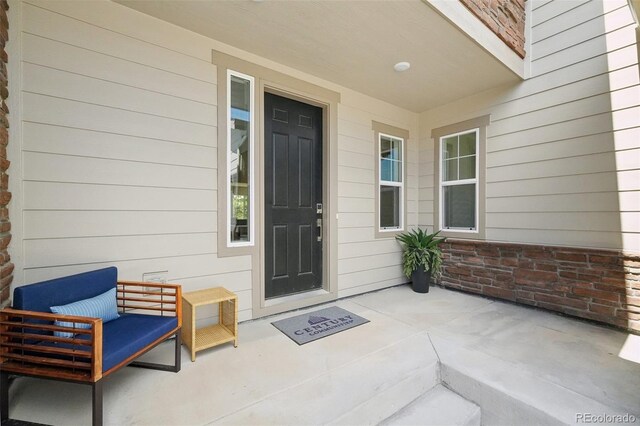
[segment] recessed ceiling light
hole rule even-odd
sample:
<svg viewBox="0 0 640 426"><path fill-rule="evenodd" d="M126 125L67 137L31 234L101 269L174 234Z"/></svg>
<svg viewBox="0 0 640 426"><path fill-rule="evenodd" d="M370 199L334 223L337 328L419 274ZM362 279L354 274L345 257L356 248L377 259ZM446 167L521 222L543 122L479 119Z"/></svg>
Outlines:
<svg viewBox="0 0 640 426"><path fill-rule="evenodd" d="M407 70L409 69L411 65L409 62L406 62L402 61L404 62L399 62L394 65L394 70L398 72L402 72Z"/></svg>

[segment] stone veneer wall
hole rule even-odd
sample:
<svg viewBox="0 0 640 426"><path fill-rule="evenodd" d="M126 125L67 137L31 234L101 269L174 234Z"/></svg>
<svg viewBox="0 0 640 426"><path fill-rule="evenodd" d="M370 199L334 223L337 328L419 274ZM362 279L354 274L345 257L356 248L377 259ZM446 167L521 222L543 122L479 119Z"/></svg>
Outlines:
<svg viewBox="0 0 640 426"><path fill-rule="evenodd" d="M0 0L0 95L2 102L0 109L0 308L8 303L10 295L10 286L13 280L13 272L14 266L8 253L8 247L11 240L11 224L9 218L8 205L11 199L11 194L8 190L8 184L9 180L8 171L10 163L7 159L7 146L9 138L9 123L8 118L9 110L6 103L8 95L8 74L7 70L8 56L6 52L6 44L8 40L8 30L9 26L7 12L9 8L7 0Z"/></svg>
<svg viewBox="0 0 640 426"><path fill-rule="evenodd" d="M640 331L640 256L617 251L502 243L449 240L442 244L444 256L441 284L447 287L520 303L600 322L631 330Z"/></svg>
<svg viewBox="0 0 640 426"><path fill-rule="evenodd" d="M466 7L501 39L506 44L521 57L525 58L525 38L524 34L525 28L525 9L524 4L525 0L460 0L462 4Z"/></svg>

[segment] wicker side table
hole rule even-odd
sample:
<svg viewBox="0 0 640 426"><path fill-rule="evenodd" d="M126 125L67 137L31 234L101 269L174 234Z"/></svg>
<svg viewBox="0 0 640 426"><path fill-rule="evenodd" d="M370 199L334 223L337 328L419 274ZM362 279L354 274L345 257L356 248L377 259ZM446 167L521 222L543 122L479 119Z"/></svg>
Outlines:
<svg viewBox="0 0 640 426"><path fill-rule="evenodd" d="M233 341L235 348L238 344L237 331L238 304L236 295L222 287L217 287L191 292L183 293L183 310L182 341L189 348L191 355L191 360L195 362L196 352L208 348ZM212 305L218 302L219 312L219 320L217 324L196 329L196 308L205 305Z"/></svg>

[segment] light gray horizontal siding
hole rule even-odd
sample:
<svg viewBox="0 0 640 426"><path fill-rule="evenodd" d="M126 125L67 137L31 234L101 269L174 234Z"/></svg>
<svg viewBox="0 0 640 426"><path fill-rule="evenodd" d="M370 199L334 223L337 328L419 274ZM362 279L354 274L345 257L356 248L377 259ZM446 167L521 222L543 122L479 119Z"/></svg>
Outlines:
<svg viewBox="0 0 640 426"><path fill-rule="evenodd" d="M370 140L362 139L357 138L343 135L341 135L339 147L340 151L352 152L355 153L368 155L372 156L375 155L375 148Z"/></svg>
<svg viewBox="0 0 640 426"><path fill-rule="evenodd" d="M366 227L373 227L375 220L375 213L342 213L340 216L339 225L339 229L343 228Z"/></svg>
<svg viewBox="0 0 640 426"><path fill-rule="evenodd" d="M487 216L487 227L494 229L521 229L551 231L561 230L566 231L579 231L587 229L591 232L611 232L636 233L640 232L640 222L636 221L637 212L590 212L564 211L562 212L553 212L493 213Z"/></svg>
<svg viewBox="0 0 640 426"><path fill-rule="evenodd" d="M178 99L185 99L215 106L217 101L217 86L212 82L204 82L196 79L188 78L163 69L100 52L54 40L30 33L23 33L23 62L29 63L90 77L131 87L138 90L144 90L173 96Z"/></svg>
<svg viewBox="0 0 640 426"><path fill-rule="evenodd" d="M217 211L217 198L215 190L210 190L175 188L147 187L126 185L107 185L60 182L30 181L23 182L25 196L23 202L23 209L28 210L88 210L110 211L114 210L151 211Z"/></svg>
<svg viewBox="0 0 640 426"><path fill-rule="evenodd" d="M66 211L28 210L24 214L25 239L77 238L148 235L213 233L217 231L216 226L217 222L211 220L212 216L216 220L216 212L204 211L187 212L183 211ZM70 222L74 227L69 227ZM77 242L82 245L82 240Z"/></svg>
<svg viewBox="0 0 640 426"><path fill-rule="evenodd" d="M583 42L575 48L569 48L546 56L536 60L532 60L532 72L540 75L601 55L609 51L614 51L628 46L632 44L630 36L635 34L635 29L633 25L627 25L627 26L613 30L609 33L601 35L592 39Z"/></svg>
<svg viewBox="0 0 640 426"><path fill-rule="evenodd" d="M548 90L543 90L496 106L491 110L492 122L496 122L513 117L528 113L546 109L558 105L558 99L562 99L565 104L603 94L607 94L611 91L630 87L640 84L636 66L632 64L626 67L568 83Z"/></svg>
<svg viewBox="0 0 640 426"><path fill-rule="evenodd" d="M399 252L398 243L392 238L387 239L381 239L364 242L339 244L339 251L338 255L339 259L344 259L364 257L368 257L374 255L394 253Z"/></svg>
<svg viewBox="0 0 640 426"><path fill-rule="evenodd" d="M339 157L338 162L339 166L348 166L349 168L353 168L371 171L374 158L373 154L363 154L347 151L339 151Z"/></svg>
<svg viewBox="0 0 640 426"><path fill-rule="evenodd" d="M202 254L193 256L177 257L169 257L162 260L172 275L172 280L179 282L186 279L209 277L218 274L226 274L251 270L251 260L249 256L242 256L222 259L213 254ZM35 282L58 276L63 276L82 272L86 270L87 265L63 265L46 268L33 268L26 271L26 279L30 282ZM119 272L126 276L134 276L139 269L153 271L157 268L158 259L134 259L117 262ZM93 263L91 267L98 268L110 266L111 262L105 261Z"/></svg>
<svg viewBox="0 0 640 426"><path fill-rule="evenodd" d="M528 0L531 1L532 6L532 10L536 10L552 2L554 0Z"/></svg>
<svg viewBox="0 0 640 426"><path fill-rule="evenodd" d="M536 9L533 14L532 37L532 44L553 36L554 36L590 21L600 18L604 14L623 6L627 0L609 0L605 1L597 0L580 1L566 0L552 0L544 8ZM542 19L536 18L541 13Z"/></svg>
<svg viewBox="0 0 640 426"><path fill-rule="evenodd" d="M364 168L358 168L347 166L338 166L338 182L344 182L361 183L370 184L374 183L376 177L373 170Z"/></svg>
<svg viewBox="0 0 640 426"><path fill-rule="evenodd" d="M421 148L421 163L425 173L420 178L420 221L427 225L433 225L433 198L435 178L432 171L433 147L429 129L485 114L491 114L486 151L486 236L487 240L640 250L640 195L640 79L637 71L638 60L633 22L626 0L598 1L572 1L555 0L533 2L532 43L528 53L533 76L519 84L483 94L426 112L420 117L426 121Z"/></svg>
<svg viewBox="0 0 640 426"><path fill-rule="evenodd" d="M140 280L144 272L168 270L168 280L184 284L184 292L222 284L240 296L241 319L251 317L251 260L248 256L217 258L217 100L216 71L208 56L194 57L194 46L200 43L192 36L185 37L184 52L162 46L156 37L165 38L170 45L173 29L152 36L154 43L139 38L142 25L119 27L120 32L105 24L127 21L134 13L117 5L80 3L71 7L64 3L30 1L22 4L22 113L23 237L24 269L19 281L27 283L111 265L118 266L121 278ZM133 21L151 22L138 16Z"/></svg>
<svg viewBox="0 0 640 426"><path fill-rule="evenodd" d="M91 264L101 262L116 262L135 259L145 259L206 254L212 254L217 252L215 233L196 234L148 235L97 237L89 237L80 239L72 238L63 238L24 240L25 258L25 267L29 268L81 264ZM163 270L157 267L153 270Z"/></svg>
<svg viewBox="0 0 640 426"><path fill-rule="evenodd" d="M369 225L370 226L354 227L344 228L340 228L338 234L338 240L339 244L362 242L366 242L374 239L374 230L373 226Z"/></svg>
<svg viewBox="0 0 640 426"><path fill-rule="evenodd" d="M554 53L580 44L587 40L598 37L602 34L603 28L602 20L598 17L569 28L564 31L553 36L536 42L533 47L536 51L537 58L541 58ZM606 17L609 22L613 22L616 27L623 27L634 23L633 17L628 12L627 5L622 2L619 2L620 7L609 12Z"/></svg>
<svg viewBox="0 0 640 426"><path fill-rule="evenodd" d="M209 59L201 59L142 40L87 22L57 13L51 12L57 8L46 2L25 2L23 10L23 32L36 35L86 49L158 69L164 70L184 77L215 84L216 80L216 74L211 72L212 66Z"/></svg>
<svg viewBox="0 0 640 426"><path fill-rule="evenodd" d="M394 254L383 254L371 256L371 258L364 257L351 259L346 259L340 260L338 264L339 274L346 274L365 271L371 269L371 261L373 261L380 267L386 267L398 265L401 260L401 255L399 252Z"/></svg>
<svg viewBox="0 0 640 426"><path fill-rule="evenodd" d="M635 149L640 138L640 128L630 128L611 132L606 132L555 141L505 149L491 152L487 160L487 167L490 168L524 163L523 164L545 160L554 160L574 157L581 155L595 154L611 152L613 148L619 151Z"/></svg>
<svg viewBox="0 0 640 426"><path fill-rule="evenodd" d="M500 105L509 109L510 102L543 92L550 91L547 95L553 98L554 91L568 85L600 75L607 75L616 70L632 66L637 63L636 46L631 44L626 47L616 50L606 52L583 61L578 62L539 77L533 77L527 80L525 84L520 84L504 89L504 93L500 93L491 97L491 109L495 108L497 113L500 114ZM563 100L565 95L560 92Z"/></svg>
<svg viewBox="0 0 640 426"><path fill-rule="evenodd" d="M640 244L640 240L637 233L608 232L561 230L555 230L544 232L537 230L515 228L513 229L494 229L488 228L487 231L491 233L492 241L505 242L513 242L513 235L517 235L524 242L531 244L563 246L589 247L606 248L618 248L623 247L628 250L632 250Z"/></svg>
<svg viewBox="0 0 640 426"><path fill-rule="evenodd" d="M99 159L129 161L133 162L201 168L214 168L217 164L217 152L216 147L187 144L182 144L174 142L82 129L65 127L49 124L25 122L23 126L24 141L23 145L24 151L36 153L44 153L88 157ZM136 146L135 150L130 148Z"/></svg>
<svg viewBox="0 0 640 426"><path fill-rule="evenodd" d="M375 184L369 184L355 183L343 181L339 183L338 192L338 196L345 198L356 198L369 199L373 200L375 196L374 189L375 191Z"/></svg>
<svg viewBox="0 0 640 426"><path fill-rule="evenodd" d="M491 138L511 133L532 130L596 115L635 107L640 97L640 86L635 85L626 88L556 105L503 119L492 121L489 132L489 137Z"/></svg>
<svg viewBox="0 0 640 426"><path fill-rule="evenodd" d="M339 112L338 204L339 213L338 230L338 265L339 297L406 282L401 270L400 247L393 237L376 240L375 231L377 225L375 199L378 188L378 180L374 172L377 148L372 127L372 119L411 131L409 122L403 123L388 119L369 108L362 106L349 106L340 104ZM417 225L418 217L418 177L419 169L416 155L412 153L417 151L417 143L410 140L405 142L405 153L407 172L405 188L408 228Z"/></svg>
<svg viewBox="0 0 640 426"><path fill-rule="evenodd" d="M514 182L520 180L527 180L551 177L571 176L609 172L617 170L633 170L640 169L640 149L626 151L591 154L547 160L536 161L488 168L486 179L488 184L496 182Z"/></svg>
<svg viewBox="0 0 640 426"><path fill-rule="evenodd" d="M408 281L404 276L400 278L396 278L385 280L372 282L367 284L357 286L341 288L338 293L338 297L348 297L359 294L375 291L397 285L404 284Z"/></svg>
<svg viewBox="0 0 640 426"><path fill-rule="evenodd" d="M541 24L568 12L585 4L591 0L562 0L560 1L553 1L549 2L542 7L537 7L532 17L532 27L535 27Z"/></svg>
<svg viewBox="0 0 640 426"><path fill-rule="evenodd" d="M23 121L32 122L132 136L206 146L215 146L216 138L216 127L212 126L161 117L153 115L94 104L33 93L23 92Z"/></svg>
<svg viewBox="0 0 640 426"><path fill-rule="evenodd" d="M543 194L520 196L493 197L488 212L493 213L545 213L558 212L576 214L583 212L636 212L640 203L640 191L610 191L608 192L593 192L562 194Z"/></svg>
<svg viewBox="0 0 640 426"><path fill-rule="evenodd" d="M567 139L617 131L627 129L633 129L638 127L637 118L640 113L640 107L636 107L610 112L605 112L595 115L577 118L566 121L562 121L539 127L524 129L520 131L492 137L488 145L495 151L509 149L519 146L523 146L554 142Z"/></svg>
<svg viewBox="0 0 640 426"><path fill-rule="evenodd" d="M24 173L24 180L31 181L58 182L115 185L127 185L172 188L201 189L216 189L216 171L212 169L197 168L171 165L110 160L106 159L32 152L25 152L24 157L25 164Z"/></svg>
<svg viewBox="0 0 640 426"><path fill-rule="evenodd" d="M559 194L575 194L612 191L616 192L638 190L637 183L640 178L640 170L598 173L596 174L574 175L513 181L498 182L487 185L488 206L490 203L490 199L498 197L514 197Z"/></svg>
<svg viewBox="0 0 640 426"><path fill-rule="evenodd" d="M56 98L65 99L151 115L216 127L216 106L147 90L107 81L98 78L86 76L30 63L25 63L23 67L23 91L31 93L36 93Z"/></svg>
<svg viewBox="0 0 640 426"><path fill-rule="evenodd" d="M340 197L338 199L338 212L354 212L371 213L375 212L375 203L373 199L341 197Z"/></svg>

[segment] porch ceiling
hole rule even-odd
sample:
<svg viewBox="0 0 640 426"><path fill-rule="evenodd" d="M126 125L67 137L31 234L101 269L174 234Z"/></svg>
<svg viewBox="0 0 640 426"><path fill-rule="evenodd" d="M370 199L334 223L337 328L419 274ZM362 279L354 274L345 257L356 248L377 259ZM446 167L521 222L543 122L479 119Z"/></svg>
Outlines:
<svg viewBox="0 0 640 426"><path fill-rule="evenodd" d="M461 31L438 14L433 8L419 0L383 1L256 1L115 0L119 3L160 19L299 70L416 112L421 112L436 106L507 83L518 81L518 77ZM411 69L403 73L393 71L393 65L400 61L411 61Z"/></svg>

